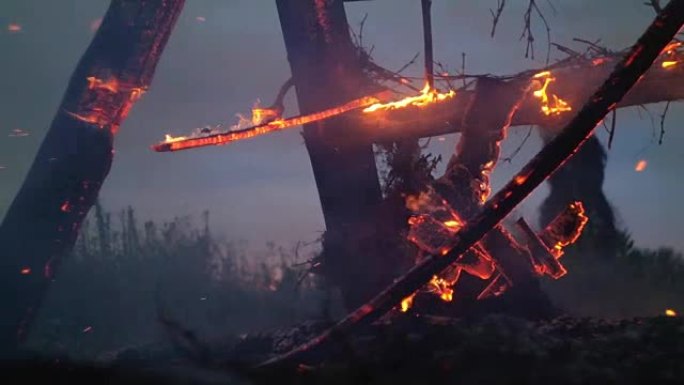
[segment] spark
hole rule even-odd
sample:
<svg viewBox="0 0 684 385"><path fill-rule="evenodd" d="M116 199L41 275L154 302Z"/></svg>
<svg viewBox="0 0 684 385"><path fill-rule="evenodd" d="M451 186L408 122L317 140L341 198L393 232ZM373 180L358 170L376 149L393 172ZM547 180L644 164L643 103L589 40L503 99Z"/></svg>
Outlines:
<svg viewBox="0 0 684 385"><path fill-rule="evenodd" d="M11 33L17 33L22 31L22 27L20 24L12 23L7 26L7 31Z"/></svg>
<svg viewBox="0 0 684 385"><path fill-rule="evenodd" d="M636 163L635 167L635 171L638 172L643 172L647 167L648 166L648 162L645 160L640 160Z"/></svg>

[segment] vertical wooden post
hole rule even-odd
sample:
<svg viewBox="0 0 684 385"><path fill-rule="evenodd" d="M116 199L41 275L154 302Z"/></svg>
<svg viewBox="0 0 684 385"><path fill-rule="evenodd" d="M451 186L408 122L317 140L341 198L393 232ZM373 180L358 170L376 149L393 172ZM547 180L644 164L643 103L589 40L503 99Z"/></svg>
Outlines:
<svg viewBox="0 0 684 385"><path fill-rule="evenodd" d="M345 129L352 123L343 117L304 125L304 136L319 194L326 226L322 272L333 284L341 287L347 306L355 306L366 300L387 283L380 266L374 260L375 226L372 220L373 214L382 198L373 151L371 144L342 146L340 138L345 135ZM342 0L276 0L284 39L295 85L300 112L308 113L334 106L371 92L374 87L363 74L355 48L350 37L347 20Z"/></svg>

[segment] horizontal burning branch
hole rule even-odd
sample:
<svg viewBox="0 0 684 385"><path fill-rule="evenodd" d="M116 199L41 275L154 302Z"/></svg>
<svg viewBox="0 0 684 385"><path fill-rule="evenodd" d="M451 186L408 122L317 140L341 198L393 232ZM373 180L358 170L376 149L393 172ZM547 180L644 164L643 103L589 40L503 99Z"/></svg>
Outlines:
<svg viewBox="0 0 684 385"><path fill-rule="evenodd" d="M606 56L560 66L549 71L521 73L500 84L502 94L510 87L517 87L516 81L526 77L531 77L533 81L538 83L522 103L519 109L512 119L511 126L537 125L542 126L561 126L574 116L573 108L582 104L591 94L596 84L601 84L607 77L619 59L619 56ZM353 132L346 136L349 140L369 142L381 142L403 138L413 138L437 136L461 131L463 119L474 95L473 90L458 91L458 96L442 103L430 105L423 108L411 108L383 111L359 117L357 124L350 128ZM620 108L684 99L684 54L680 43L673 43L664 50L657 62L642 78L616 107ZM492 101L492 108L498 108L496 101Z"/></svg>
<svg viewBox="0 0 684 385"><path fill-rule="evenodd" d="M193 137L172 137L167 135L165 141L151 147L158 152L169 152L208 146L224 145L236 141L250 138L285 129L323 120L355 110L374 105L381 101L375 96L368 96L354 100L343 105L311 114L297 116L285 119L267 113L265 114L275 119L262 123L265 112L271 110L254 108L253 113L253 120L256 124L250 127L242 129L224 132L214 133L210 133Z"/></svg>
<svg viewBox="0 0 684 385"><path fill-rule="evenodd" d="M158 152L168 152L208 146L222 145L346 114L355 114L355 124L350 125L348 134L339 140L353 142L381 142L407 138L429 137L458 132L462 129L461 123L473 96L473 91L466 90L456 93L452 90L442 94L426 86L419 95L387 102L387 93L357 99L340 106L311 114L282 119L277 111L254 108L252 126L242 129L220 132L205 130L191 136L175 137L167 136L166 140L151 147ZM500 88L517 87L517 81L528 77L533 84L533 90L522 103L511 123L512 126L534 125L547 126L560 126L573 116L573 106L579 105L591 95L593 85L602 83L620 58L616 54L562 65L552 70L524 73L511 77L510 81L501 83ZM684 60L681 43L676 42L669 45L662 53L657 65L650 69L628 95L618 104L618 108L684 99L684 66L680 65ZM493 102L491 108L496 108L497 103Z"/></svg>

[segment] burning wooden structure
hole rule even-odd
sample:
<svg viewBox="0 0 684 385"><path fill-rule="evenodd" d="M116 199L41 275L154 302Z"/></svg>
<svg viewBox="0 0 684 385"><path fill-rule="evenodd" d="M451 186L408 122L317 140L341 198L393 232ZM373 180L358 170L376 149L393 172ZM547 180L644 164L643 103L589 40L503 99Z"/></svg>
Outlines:
<svg viewBox="0 0 684 385"><path fill-rule="evenodd" d="M462 291L478 301L514 292L522 311L542 317L550 314L537 283L540 276L561 277L567 272L559 260L565 248L577 240L588 221L582 201L572 202L539 233L521 218L511 230L500 223L528 195L579 149L606 114L620 107L684 98L684 87L662 87L684 81L679 43L669 43L684 22L684 0L673 0L629 53L573 58L542 70L525 72L508 78L477 77L474 88L438 91L432 71L429 0L423 0L426 50L426 86L415 96L398 98L370 76L358 48L351 41L342 1L302 0L277 0L277 5L289 58L301 115L284 119L282 104L253 110L252 126L227 132L209 129L186 137L170 137L152 148L157 151L170 152L238 141L303 124L304 138L311 160L327 228L325 246L328 252L320 270L333 284L341 287L348 307L359 307L336 325L304 345L263 364L262 368L299 361L337 336L373 322L394 310L407 313L425 293L451 303ZM30 174L0 230L0 242L10 245L11 257L4 260L3 273L10 277L8 291L31 286L25 299L14 300L12 314L20 314L3 329L14 330L37 305L52 274L53 263L71 247L83 217L94 200L111 162L112 137L134 102L149 85L155 65L184 1L138 2L114 1L95 41L77 69L61 109ZM460 131L461 139L444 175L404 195L409 215L404 228L415 265L398 280L389 266L393 253L380 242L383 199L372 149L373 142L404 143L410 169L417 138L434 136ZM509 127L531 124L557 128L566 127L492 199L489 176L499 157L499 147ZM74 142L96 145L75 155L54 136L74 127L85 133ZM39 230L46 244L18 245L12 238L32 223L40 223L47 218ZM130 45L123 53L107 44L125 22L139 26L126 33ZM58 196L48 196L38 209L30 205L43 199L38 184L59 183L69 181ZM84 176L72 171L75 162L93 163ZM478 282L461 291L462 276L476 277ZM608 78L596 93L592 86ZM120 56L111 58L104 54L108 49ZM17 283L24 275L32 279ZM22 252L32 257L25 262ZM4 335L0 342L14 338Z"/></svg>

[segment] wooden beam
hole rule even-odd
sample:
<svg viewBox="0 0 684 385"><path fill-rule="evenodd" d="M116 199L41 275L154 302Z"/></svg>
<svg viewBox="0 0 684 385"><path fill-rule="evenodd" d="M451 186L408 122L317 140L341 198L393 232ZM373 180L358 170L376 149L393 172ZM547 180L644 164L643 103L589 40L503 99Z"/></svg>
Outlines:
<svg viewBox="0 0 684 385"><path fill-rule="evenodd" d="M383 142L400 138L431 137L460 132L467 108L473 97L473 91L461 91L454 97L443 102L421 107L411 107L395 110L354 114L359 122L347 131L347 140L365 142ZM574 116L579 107L592 93L596 84L600 84L607 78L618 59L613 56L595 65L590 61L580 64L554 70L553 75L556 79L550 86L550 90L573 106L574 111L564 113L558 116L547 116L542 113L538 99L529 94L512 120L511 126L537 125L542 126L561 126ZM652 67L616 107L622 108L684 99L684 65L667 69L657 65ZM529 78L534 72L530 71L500 85L502 93L506 93L508 88L516 87L515 83L524 77ZM496 109L498 104L493 100L491 108Z"/></svg>

